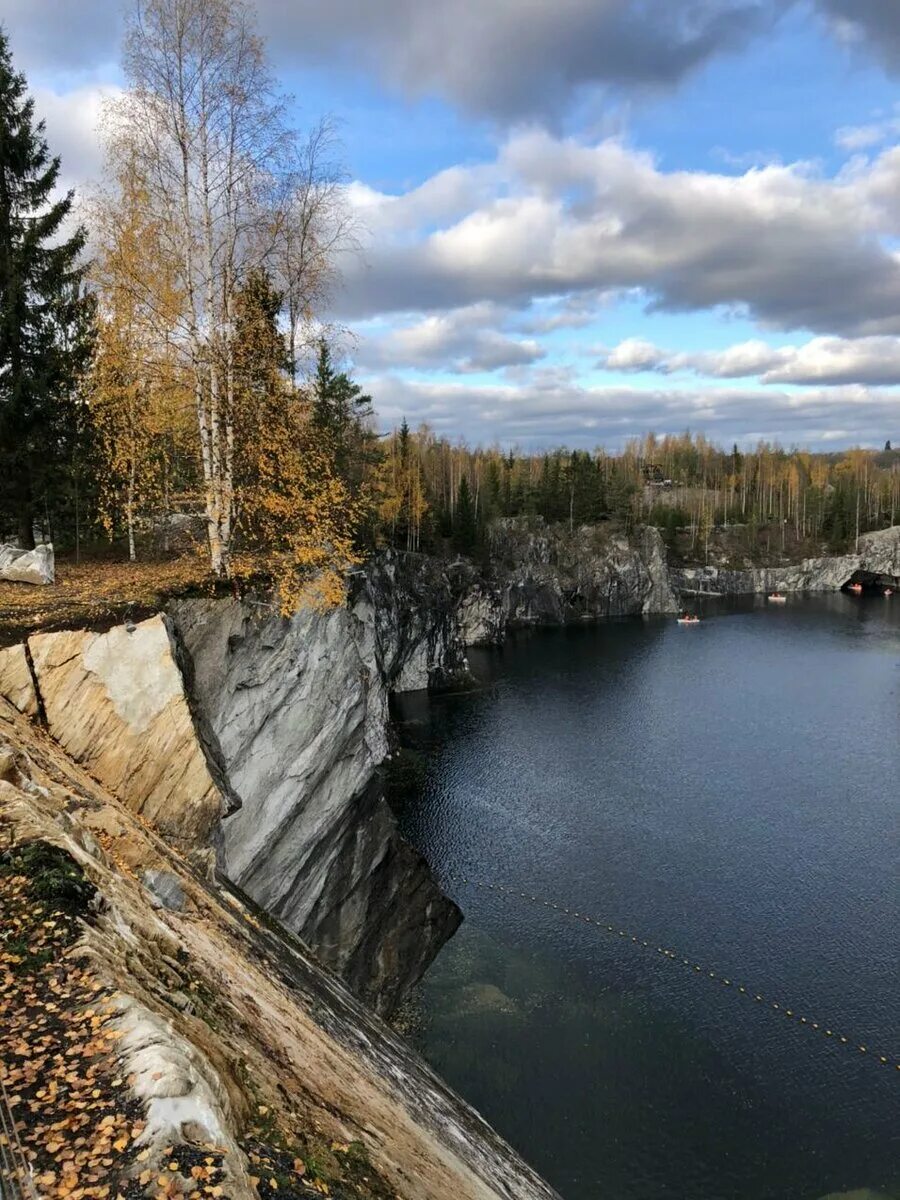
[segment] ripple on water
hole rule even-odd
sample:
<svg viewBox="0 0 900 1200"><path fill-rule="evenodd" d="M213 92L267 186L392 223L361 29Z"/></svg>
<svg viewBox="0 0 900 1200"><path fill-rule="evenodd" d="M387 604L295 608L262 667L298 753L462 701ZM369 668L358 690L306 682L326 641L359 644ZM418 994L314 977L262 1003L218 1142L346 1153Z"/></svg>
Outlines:
<svg viewBox="0 0 900 1200"><path fill-rule="evenodd" d="M474 695L414 701L403 710L417 721L404 735L428 756L425 786L399 812L403 830L440 870L496 879L622 926L814 1016L868 1045L895 1048L900 1019L896 930L900 924L900 889L896 888L900 698L900 608L837 596L797 599L777 612L735 603L688 634L667 621L630 622L517 636L503 651L471 654L474 667L492 686ZM900 1075L722 987L603 931L496 893L458 889L467 922L441 955L416 996L416 1039L431 1060L558 1188L566 1200L821 1200L893 1200L900 1189Z"/></svg>

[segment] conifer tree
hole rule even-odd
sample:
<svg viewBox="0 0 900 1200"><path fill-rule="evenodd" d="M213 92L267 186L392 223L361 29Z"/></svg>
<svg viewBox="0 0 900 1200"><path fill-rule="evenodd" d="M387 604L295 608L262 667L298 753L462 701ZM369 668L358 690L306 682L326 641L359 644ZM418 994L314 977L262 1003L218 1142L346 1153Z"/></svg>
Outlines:
<svg viewBox="0 0 900 1200"><path fill-rule="evenodd" d="M60 172L60 158L52 156L45 138L43 122L37 121L24 76L14 70L7 36L0 29L0 515L14 523L22 546L32 548L35 515L39 504L46 503L48 489L55 487L69 457L65 433L73 424L64 409L78 401L74 375L84 368L83 356L67 352L72 342L82 337L69 331L81 323L89 302L79 287L83 271L80 260L85 240L83 228L65 235L65 224L72 211L73 193L53 200Z"/></svg>
<svg viewBox="0 0 900 1200"><path fill-rule="evenodd" d="M459 485L453 522L453 538L454 548L459 552L465 554L471 554L475 548L477 540L477 523L475 509L470 486L466 475L462 475Z"/></svg>
<svg viewBox="0 0 900 1200"><path fill-rule="evenodd" d="M337 473L351 486L360 483L360 471L369 461L368 444L372 438L367 424L372 414L372 398L344 372L336 371L327 342L323 339L319 344L316 372L312 382L312 421L330 447Z"/></svg>

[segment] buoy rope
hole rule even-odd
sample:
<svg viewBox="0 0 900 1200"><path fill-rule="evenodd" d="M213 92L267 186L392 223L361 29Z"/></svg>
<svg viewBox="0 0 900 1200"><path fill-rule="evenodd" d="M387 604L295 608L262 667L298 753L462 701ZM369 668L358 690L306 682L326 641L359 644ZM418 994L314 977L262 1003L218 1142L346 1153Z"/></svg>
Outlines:
<svg viewBox="0 0 900 1200"><path fill-rule="evenodd" d="M749 986L719 972L703 966L673 949L642 938L618 925L563 905L500 883L483 881L446 872L446 878L451 882L522 900L572 918L652 953L670 962L688 969L692 975L699 976L727 988L737 996L745 998L755 1005L763 1006L771 1013L785 1017L795 1023L825 1037L835 1044L856 1052L883 1066L893 1067L900 1073L900 1060L895 1056L876 1052L859 1040L838 1032L833 1028L802 1014L795 1008L764 994Z"/></svg>

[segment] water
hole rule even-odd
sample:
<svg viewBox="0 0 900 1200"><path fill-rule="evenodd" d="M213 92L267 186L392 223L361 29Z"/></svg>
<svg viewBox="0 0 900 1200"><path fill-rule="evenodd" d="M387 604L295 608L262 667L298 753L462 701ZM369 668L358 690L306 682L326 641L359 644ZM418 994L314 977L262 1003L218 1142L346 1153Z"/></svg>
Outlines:
<svg viewBox="0 0 900 1200"><path fill-rule="evenodd" d="M649 949L529 902L447 881L467 917L458 935L442 952L413 1000L412 1035L427 1057L568 1200L809 1200L858 1188L900 1198L900 1071L876 1061L879 1053L900 1056L898 979L900 716L900 601L838 597L791 599L784 608L721 601L698 628L677 627L671 619L519 634L502 650L473 653L470 661L484 688L464 696L407 698L398 706L405 742L425 755L426 777L421 792L397 806L402 829L446 881L448 873L501 883L607 920L652 943ZM783 1015L784 1006L870 1049L865 1055ZM768 999L759 1005L736 992L739 982ZM656 945L679 952L675 963L654 952ZM681 955L705 968L701 975L681 965Z"/></svg>

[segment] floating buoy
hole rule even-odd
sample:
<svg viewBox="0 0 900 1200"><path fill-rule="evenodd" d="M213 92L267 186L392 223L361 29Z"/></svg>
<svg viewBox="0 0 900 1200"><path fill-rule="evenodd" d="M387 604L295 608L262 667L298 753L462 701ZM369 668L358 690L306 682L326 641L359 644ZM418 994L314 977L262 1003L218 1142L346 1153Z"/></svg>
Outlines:
<svg viewBox="0 0 900 1200"><path fill-rule="evenodd" d="M600 929L604 928L611 934L617 932L612 924L603 925L601 920L564 907L558 904L524 892L517 892L502 884L488 883L457 876L448 872L447 878L474 887L498 891L508 896L521 898L595 925ZM779 1002L770 1002L773 1011L783 1012L786 1017L797 1020L817 1031L821 1028L818 1023L798 1015L791 1009L782 1007ZM634 945L639 943L646 949L653 945L620 928L618 937L629 937ZM872 1054L881 1064L894 1066L900 1072L900 1063L891 1056ZM658 945L655 952L675 961L678 957L677 952ZM715 971L705 970L708 977L714 980L719 979L724 986L733 986L729 978L717 975ZM843 1045L851 1044L847 1036L837 1035L830 1029L822 1030L828 1038L837 1036ZM867 1045L859 1044L855 1047L859 1053L869 1053ZM698 973L705 971L700 964L693 964L693 972ZM734 985L741 994L748 994L745 985ZM760 994L754 994L755 1001L762 1003L765 998ZM690 960L682 957L681 961L684 966L691 966ZM854 590L863 590L861 585L848 585Z"/></svg>

